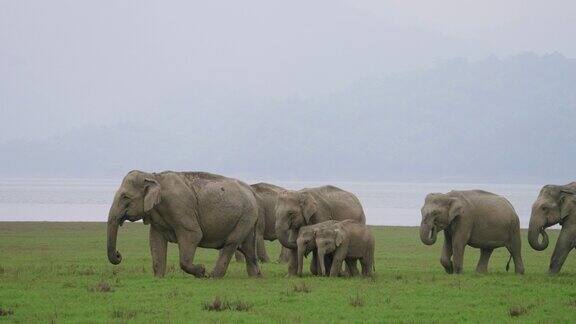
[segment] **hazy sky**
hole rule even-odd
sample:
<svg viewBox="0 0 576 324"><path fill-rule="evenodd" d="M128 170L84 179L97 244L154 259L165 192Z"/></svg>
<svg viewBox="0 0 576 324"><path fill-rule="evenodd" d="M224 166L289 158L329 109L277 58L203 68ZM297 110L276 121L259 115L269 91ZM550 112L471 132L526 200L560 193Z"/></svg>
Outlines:
<svg viewBox="0 0 576 324"><path fill-rule="evenodd" d="M539 53L559 52L568 57L576 57L576 3L572 1L387 1L383 0L257 1L50 1L2 0L0 4L0 109L3 126L0 130L0 139L41 137L84 125L129 122L132 114L160 110L174 103L171 99L204 87L222 87L243 96L279 100L289 97L314 97L331 93L361 79L427 67L438 61L455 57L478 59L492 55L503 56L528 51Z"/></svg>

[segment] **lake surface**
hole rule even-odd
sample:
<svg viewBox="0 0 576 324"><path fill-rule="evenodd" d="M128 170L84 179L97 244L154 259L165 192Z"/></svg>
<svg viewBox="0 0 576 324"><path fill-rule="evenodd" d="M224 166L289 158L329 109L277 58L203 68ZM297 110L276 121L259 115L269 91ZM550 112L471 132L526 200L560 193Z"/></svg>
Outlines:
<svg viewBox="0 0 576 324"><path fill-rule="evenodd" d="M121 179L0 179L0 221L106 221L109 207ZM377 225L404 225L411 226L418 225L421 219L420 210L426 195L431 192L447 192L451 190L482 189L502 195L508 198L514 206L520 218L522 227L528 227L531 205L537 196L542 185L496 184L432 183L335 182L330 183L357 194L364 207L368 224ZM321 182L288 182L278 181L273 183L291 189L297 189L325 184Z"/></svg>

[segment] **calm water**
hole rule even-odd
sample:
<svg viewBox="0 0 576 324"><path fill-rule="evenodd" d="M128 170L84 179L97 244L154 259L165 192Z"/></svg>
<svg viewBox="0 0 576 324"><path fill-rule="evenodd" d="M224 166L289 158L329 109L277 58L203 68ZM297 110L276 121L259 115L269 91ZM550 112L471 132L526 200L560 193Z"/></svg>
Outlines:
<svg viewBox="0 0 576 324"><path fill-rule="evenodd" d="M0 221L106 221L108 209L120 180L54 179L0 179ZM447 192L453 189L484 189L507 197L515 207L520 217L523 228L528 226L531 205L537 196L542 185L437 183L381 183L333 182L331 183L356 194L363 204L367 217L367 223L375 225L418 225L420 221L420 208L427 193L434 192ZM274 182L278 185L292 189L317 186L324 183L304 182Z"/></svg>

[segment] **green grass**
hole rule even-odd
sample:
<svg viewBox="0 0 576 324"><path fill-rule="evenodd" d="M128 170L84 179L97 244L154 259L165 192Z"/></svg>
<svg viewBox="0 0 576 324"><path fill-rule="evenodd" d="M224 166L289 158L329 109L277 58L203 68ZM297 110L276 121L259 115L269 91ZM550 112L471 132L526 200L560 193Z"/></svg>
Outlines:
<svg viewBox="0 0 576 324"><path fill-rule="evenodd" d="M106 257L105 223L0 223L0 321L31 322L127 322L218 322L229 321L250 323L255 322L457 322L462 321L485 322L519 321L548 322L570 322L576 320L576 256L570 255L561 274L553 277L545 274L558 232L550 230L551 245L545 252L535 252L523 241L523 254L527 275L519 276L504 271L508 255L504 248L495 251L490 262L489 274L479 275L473 272L480 252L468 247L465 256L465 275L445 275L439 261L442 238L431 248L420 243L417 228L401 227L373 227L376 240L376 275L375 279L317 278L309 276L302 278L287 278L285 265L275 263L261 264L264 279L248 279L244 264L233 261L224 279L197 279L182 272L178 266L176 245L169 245L169 271L165 279L155 279L152 274L146 226L140 223L126 224L119 233L119 249L125 258L119 266L109 264ZM199 249L195 259L211 270L217 254L215 250ZM267 246L274 260L278 254L279 243L271 242Z"/></svg>

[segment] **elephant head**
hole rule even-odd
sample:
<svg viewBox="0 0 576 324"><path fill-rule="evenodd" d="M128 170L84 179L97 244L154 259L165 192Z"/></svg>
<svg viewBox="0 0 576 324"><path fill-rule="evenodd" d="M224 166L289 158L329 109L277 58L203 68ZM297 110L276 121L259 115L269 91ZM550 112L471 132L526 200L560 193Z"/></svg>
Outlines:
<svg viewBox="0 0 576 324"><path fill-rule="evenodd" d="M541 190L537 199L533 204L529 226L528 239L530 246L537 251L541 251L547 248L549 242L547 234L544 229L559 223L562 224L569 215L574 212L574 195L576 195L576 190L572 187L566 186L546 185ZM542 242L538 241L541 234L542 236Z"/></svg>
<svg viewBox="0 0 576 324"><path fill-rule="evenodd" d="M275 228L278 239L284 247L292 249L297 249L297 245L294 241L298 230L303 226L310 224L311 218L318 211L317 203L314 197L308 193L304 193L295 191L286 191L279 195L275 210L276 220Z"/></svg>
<svg viewBox="0 0 576 324"><path fill-rule="evenodd" d="M316 244L318 251L318 258L320 265L320 271L322 275L327 275L327 271L324 264L325 256L332 253L341 245L345 238L345 234L343 230L337 226L325 228L318 229L315 233L316 240ZM328 272L330 271L328 268Z"/></svg>
<svg viewBox="0 0 576 324"><path fill-rule="evenodd" d="M122 259L121 255L116 249L116 245L118 226L121 226L125 220L133 222L144 218L161 200L160 184L153 178L153 175L138 171L130 171L124 178L119 188L116 193L109 212L107 227L107 251L109 261L113 264L119 264Z"/></svg>
<svg viewBox="0 0 576 324"><path fill-rule="evenodd" d="M437 193L427 194L424 205L421 210L422 218L420 229L420 238L423 243L427 245L431 245L435 243L437 238L437 233L449 226L454 219L462 213L463 206L459 198L449 196L448 194Z"/></svg>
<svg viewBox="0 0 576 324"><path fill-rule="evenodd" d="M298 257L298 268L297 273L300 277L302 274L303 262L303 258L308 256L308 254L316 248L315 237L315 230L307 227L302 227L299 232L298 237L296 241L297 245Z"/></svg>

